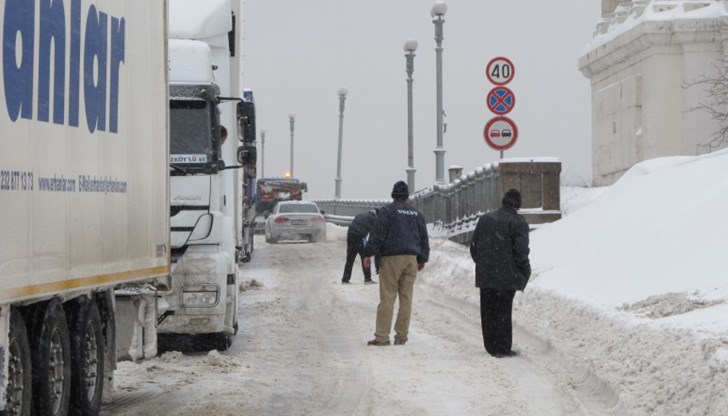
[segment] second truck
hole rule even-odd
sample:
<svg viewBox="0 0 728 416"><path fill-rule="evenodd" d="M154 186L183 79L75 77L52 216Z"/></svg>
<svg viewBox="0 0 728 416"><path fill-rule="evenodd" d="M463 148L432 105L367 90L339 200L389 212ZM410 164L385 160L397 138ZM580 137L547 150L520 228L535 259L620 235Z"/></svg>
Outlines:
<svg viewBox="0 0 728 416"><path fill-rule="evenodd" d="M242 16L239 2L227 0L170 0L169 12L170 120L170 170L171 276L169 290L163 294L163 304L159 327L160 342L164 344L180 335L193 337L205 347L227 350L238 327L236 315L238 298L238 263L249 260L253 249L252 225L255 214L248 185L254 183L256 162L254 106L251 93L242 94L241 81Z"/></svg>

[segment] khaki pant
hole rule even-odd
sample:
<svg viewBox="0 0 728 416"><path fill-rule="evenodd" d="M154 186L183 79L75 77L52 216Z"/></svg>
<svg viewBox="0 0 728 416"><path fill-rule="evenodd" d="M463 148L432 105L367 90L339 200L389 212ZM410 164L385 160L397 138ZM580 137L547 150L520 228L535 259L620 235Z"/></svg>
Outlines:
<svg viewBox="0 0 728 416"><path fill-rule="evenodd" d="M394 328L396 340L407 341L411 315L413 289L417 273L417 257L413 255L397 255L382 257L381 263L379 289L380 287L380 302L377 309L376 327L375 338L380 341L388 341L392 325L394 303L399 295L399 308Z"/></svg>

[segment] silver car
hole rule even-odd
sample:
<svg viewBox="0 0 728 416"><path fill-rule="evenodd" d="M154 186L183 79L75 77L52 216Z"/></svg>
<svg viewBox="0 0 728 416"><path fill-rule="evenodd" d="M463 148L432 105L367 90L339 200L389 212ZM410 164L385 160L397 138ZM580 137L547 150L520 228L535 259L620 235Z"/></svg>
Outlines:
<svg viewBox="0 0 728 416"><path fill-rule="evenodd" d="M296 240L305 239L312 242L326 241L326 222L318 207L314 202L306 201L280 201L275 206L271 214L266 218L265 225L265 234L266 242L271 243L276 243L282 240Z"/></svg>

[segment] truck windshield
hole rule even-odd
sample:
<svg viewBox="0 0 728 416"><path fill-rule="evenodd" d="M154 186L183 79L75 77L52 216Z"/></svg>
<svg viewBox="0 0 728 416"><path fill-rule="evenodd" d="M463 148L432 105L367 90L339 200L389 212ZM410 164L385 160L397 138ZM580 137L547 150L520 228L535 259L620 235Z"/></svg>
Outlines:
<svg viewBox="0 0 728 416"><path fill-rule="evenodd" d="M212 135L212 114L206 101L198 100L171 100L170 105L170 163L177 165L207 165L214 162L214 143Z"/></svg>

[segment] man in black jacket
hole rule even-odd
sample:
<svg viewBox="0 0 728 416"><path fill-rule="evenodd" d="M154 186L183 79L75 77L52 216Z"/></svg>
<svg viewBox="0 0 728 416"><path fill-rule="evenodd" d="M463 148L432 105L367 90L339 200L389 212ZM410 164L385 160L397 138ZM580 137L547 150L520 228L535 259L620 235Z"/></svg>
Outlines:
<svg viewBox="0 0 728 416"><path fill-rule="evenodd" d="M380 301L377 310L375 338L366 345L379 346L390 345L389 335L391 331L394 303L399 296L399 308L394 328L395 332L394 345L403 345L407 342L411 315L413 289L417 272L422 270L429 257L430 248L425 220L421 212L408 204L409 191L406 182L400 181L395 184L391 195L394 201L380 209L377 220L365 249L365 263L370 264L372 255L381 255L380 282Z"/></svg>
<svg viewBox="0 0 728 416"><path fill-rule="evenodd" d="M347 250L346 261L342 279L342 284L348 284L351 277L353 265L357 255L361 257L362 269L366 283L376 283L371 276L371 267L364 264L364 256L363 252L366 239L370 232L376 220L378 209L374 209L365 213L359 214L352 221L348 228L347 235Z"/></svg>
<svg viewBox="0 0 728 416"><path fill-rule="evenodd" d="M512 345L512 303L516 290L524 290L531 273L529 257L529 227L525 219L516 212L521 207L521 196L519 190L511 189L503 196L501 209L482 215L478 222L471 241L470 250L471 256L476 264L476 279L475 284L480 290L480 299L481 321L484 345L487 352L496 357L513 356Z"/></svg>

